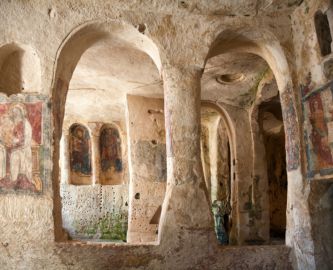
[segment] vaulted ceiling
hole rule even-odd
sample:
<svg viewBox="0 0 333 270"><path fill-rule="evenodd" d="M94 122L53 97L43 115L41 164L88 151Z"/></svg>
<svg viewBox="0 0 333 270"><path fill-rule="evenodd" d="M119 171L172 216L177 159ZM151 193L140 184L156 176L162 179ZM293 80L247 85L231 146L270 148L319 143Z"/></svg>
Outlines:
<svg viewBox="0 0 333 270"><path fill-rule="evenodd" d="M125 116L126 94L140 95L148 97L163 98L163 82L156 66L150 57L145 53L128 45L112 40L105 40L97 43L88 49L82 56L74 72L70 82L65 111L67 117L79 115L89 121L106 121L123 120ZM265 60L255 55L246 53L226 53L210 58L207 63L201 81L201 94L202 100L220 102L239 107L247 107L252 103L255 97L257 88L260 81L269 68Z"/></svg>

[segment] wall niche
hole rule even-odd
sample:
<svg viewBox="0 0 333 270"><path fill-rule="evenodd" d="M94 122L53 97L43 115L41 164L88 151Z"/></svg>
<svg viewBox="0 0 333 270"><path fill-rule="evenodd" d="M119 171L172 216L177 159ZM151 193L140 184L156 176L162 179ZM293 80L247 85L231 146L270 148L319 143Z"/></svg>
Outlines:
<svg viewBox="0 0 333 270"><path fill-rule="evenodd" d="M40 60L37 54L34 49L29 46L21 44L14 43L10 43L0 47L0 92L4 93L9 96L9 95L16 94L23 92L39 92L41 87L41 73Z"/></svg>

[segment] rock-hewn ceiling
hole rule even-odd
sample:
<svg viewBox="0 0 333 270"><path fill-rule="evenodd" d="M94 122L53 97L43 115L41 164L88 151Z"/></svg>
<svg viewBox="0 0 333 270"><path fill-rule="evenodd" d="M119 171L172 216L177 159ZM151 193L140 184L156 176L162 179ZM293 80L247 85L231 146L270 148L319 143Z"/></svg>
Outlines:
<svg viewBox="0 0 333 270"><path fill-rule="evenodd" d="M143 52L126 45L109 40L97 43L86 51L82 56L74 72L69 88L66 106L66 116L80 115L90 121L100 120L105 121L120 120L125 118L126 95L131 94L149 97L163 98L163 84L159 73L155 65L149 56ZM202 99L217 102L221 102L235 106L242 107L248 107L255 97L257 87L260 81L269 68L263 59L253 54L226 53L209 59L202 77L201 85L202 91Z"/></svg>
<svg viewBox="0 0 333 270"><path fill-rule="evenodd" d="M157 8L161 13L170 14L175 14L185 12L189 12L195 14L204 14L217 15L232 16L236 15L253 16L260 14L278 11L286 13L290 13L304 1L302 0L228 0L215 0L211 1L193 0L172 0L170 1L131 1L130 8L133 9L143 9L145 12L153 10Z"/></svg>
<svg viewBox="0 0 333 270"><path fill-rule="evenodd" d="M258 56L251 54L227 53L208 59L201 83L202 92L201 96L203 100L207 100L217 102L221 102L235 106L245 107L251 104L255 97L257 88L258 85L263 76L269 69L267 63L263 59Z"/></svg>
<svg viewBox="0 0 333 270"><path fill-rule="evenodd" d="M163 97L163 85L157 68L150 57L143 52L126 45L117 43L113 40L100 42L88 49L82 56L74 72L69 88L66 106L66 115L74 114L86 115L91 120L98 118L98 119L106 121L122 119L125 115L125 105L126 94L144 95L150 97Z"/></svg>

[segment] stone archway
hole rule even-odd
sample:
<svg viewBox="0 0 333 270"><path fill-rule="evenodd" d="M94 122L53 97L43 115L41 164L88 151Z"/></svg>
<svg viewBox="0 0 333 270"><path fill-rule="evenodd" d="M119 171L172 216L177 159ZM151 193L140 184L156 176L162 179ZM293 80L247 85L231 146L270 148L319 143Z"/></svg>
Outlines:
<svg viewBox="0 0 333 270"><path fill-rule="evenodd" d="M56 240L67 240L62 230L61 207L61 200L59 190L59 145L62 134L62 127L64 119L66 101L69 87L74 71L83 55L93 46L99 43L113 42L116 44L122 44L127 47L140 52L148 57L153 63L159 75L161 68L161 63L158 50L155 44L146 36L138 31L138 29L131 25L120 21L110 21L104 22L94 21L82 25L73 30L63 42L57 52L56 61L52 86L53 116L53 125L54 129L53 136L54 143L53 162L53 175L54 207L55 234ZM129 207L131 208L131 198L134 197L135 191L130 187L129 202ZM131 230L131 221L129 227L129 233ZM131 210L129 214L131 219Z"/></svg>
<svg viewBox="0 0 333 270"><path fill-rule="evenodd" d="M296 247L296 259L301 262L303 255L298 250L298 244L301 240L298 232L300 229L304 233L302 237L306 237L312 244L310 221L307 226L300 226L300 221L305 219L309 221L309 213L307 209L304 205L307 205L307 199L301 191L304 186L302 175L300 148L301 150L301 136L299 118L297 114L296 95L293 90L293 84L291 74L285 54L279 42L272 33L263 29L259 31L255 29L243 28L236 28L236 29L221 31L216 37L211 47L206 60L214 56L228 52L242 52L255 54L261 57L267 62L275 77L279 90L283 117L286 133L286 151L288 183L287 214L287 222L286 245ZM244 223L247 217L240 217L239 223ZM238 189L240 193L242 188L238 183ZM314 250L312 245L309 249ZM239 231L240 234L244 233Z"/></svg>

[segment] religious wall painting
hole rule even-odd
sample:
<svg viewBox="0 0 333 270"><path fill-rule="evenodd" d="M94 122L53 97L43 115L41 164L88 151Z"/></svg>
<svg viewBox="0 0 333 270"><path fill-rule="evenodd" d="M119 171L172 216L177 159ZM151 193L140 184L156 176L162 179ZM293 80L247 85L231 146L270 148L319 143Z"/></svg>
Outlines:
<svg viewBox="0 0 333 270"><path fill-rule="evenodd" d="M306 150L307 164L308 177L312 178L316 175L323 176L328 175L333 173L333 80L319 87L314 87L311 78L311 73L309 73L304 84L301 85L302 105L304 121L304 138Z"/></svg>
<svg viewBox="0 0 333 270"><path fill-rule="evenodd" d="M79 124L75 124L71 126L69 134L70 138L69 139L70 168L71 174L71 182L74 184L89 184L91 180L92 171L91 156L91 142L89 133L88 129L83 126Z"/></svg>
<svg viewBox="0 0 333 270"><path fill-rule="evenodd" d="M299 167L300 163L300 156L299 152L300 150L298 136L298 129L296 111L294 106L292 90L291 86L287 86L286 90L281 94L281 101L283 109L282 111L283 115L283 119L286 132L286 148L287 170L290 171L295 170Z"/></svg>
<svg viewBox="0 0 333 270"><path fill-rule="evenodd" d="M0 191L26 191L36 193L41 193L43 186L41 178L44 166L41 161L41 155L44 151L42 136L43 128L43 108L45 109L44 102L40 100L33 102L24 102L25 99L30 100L39 99L37 98L20 98L16 97L16 101L12 101L8 98L1 97L0 100Z"/></svg>
<svg viewBox="0 0 333 270"><path fill-rule="evenodd" d="M102 127L99 140L100 160L100 166L101 172L100 174L101 182L105 184L110 183L121 183L123 176L123 164L122 159L121 140L120 135L118 130L116 127L109 125Z"/></svg>

